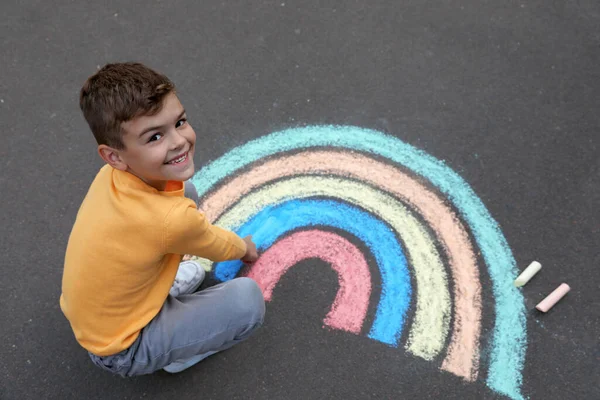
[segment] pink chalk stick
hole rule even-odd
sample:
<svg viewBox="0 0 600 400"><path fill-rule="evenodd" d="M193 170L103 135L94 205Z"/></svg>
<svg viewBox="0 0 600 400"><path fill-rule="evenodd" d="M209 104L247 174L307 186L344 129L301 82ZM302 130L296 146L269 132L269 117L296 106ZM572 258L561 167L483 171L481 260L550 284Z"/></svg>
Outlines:
<svg viewBox="0 0 600 400"><path fill-rule="evenodd" d="M551 293L536 306L536 309L542 312L546 312L550 310L556 303L570 291L570 287L565 283L563 283Z"/></svg>

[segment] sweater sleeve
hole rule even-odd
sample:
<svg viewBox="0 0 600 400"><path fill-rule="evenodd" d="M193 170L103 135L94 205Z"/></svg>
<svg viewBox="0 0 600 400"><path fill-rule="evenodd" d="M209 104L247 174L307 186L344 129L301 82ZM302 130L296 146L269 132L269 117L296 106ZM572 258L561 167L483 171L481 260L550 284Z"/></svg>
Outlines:
<svg viewBox="0 0 600 400"><path fill-rule="evenodd" d="M246 252L246 244L239 236L232 232L216 226L209 223L204 214L198 211L192 202L187 199L181 199L171 210L165 218L165 235L164 240L166 253L179 254L183 255L188 254L208 259L212 261L223 261L243 258Z"/></svg>

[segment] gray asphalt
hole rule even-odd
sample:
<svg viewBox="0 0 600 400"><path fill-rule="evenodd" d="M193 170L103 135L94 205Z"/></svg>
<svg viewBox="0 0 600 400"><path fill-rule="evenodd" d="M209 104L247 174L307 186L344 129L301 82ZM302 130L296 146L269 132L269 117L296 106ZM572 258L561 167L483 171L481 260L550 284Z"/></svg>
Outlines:
<svg viewBox="0 0 600 400"><path fill-rule="evenodd" d="M480 379L471 385L439 370L439 363L428 363L359 336L324 330L320 325L336 291L336 275L316 261L303 262L284 277L269 308L265 326L255 338L174 377L165 373L126 380L96 369L76 343L58 305L64 248L80 203L101 162L95 154L95 142L78 110L77 93L85 78L106 62L134 60L144 62L172 77L199 137L196 165L201 166L249 140L287 127L328 123L359 126L385 131L443 160L470 184L501 226L520 268L536 258L545 268L523 291L529 309L562 281L571 284L572 292L548 314L530 313L523 394L532 399L598 399L600 308L599 300L600 186L600 4L597 0L531 1L253 1L107 1L97 2L5 0L0 3L0 105L2 226L1 249L0 399L334 399L396 398L459 399L500 398ZM484 320L484 335L489 335L490 323Z"/></svg>

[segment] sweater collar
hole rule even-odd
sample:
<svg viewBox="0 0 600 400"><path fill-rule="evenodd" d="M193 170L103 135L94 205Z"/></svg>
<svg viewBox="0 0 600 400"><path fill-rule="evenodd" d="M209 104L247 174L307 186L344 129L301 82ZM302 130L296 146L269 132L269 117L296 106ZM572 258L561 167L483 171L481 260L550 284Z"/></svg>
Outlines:
<svg viewBox="0 0 600 400"><path fill-rule="evenodd" d="M184 183L181 181L168 181L164 190L160 191L151 186L135 175L129 172L120 170L107 166L107 167L112 169L113 179L115 185L119 190L127 188L137 190L169 196L182 196L184 191Z"/></svg>

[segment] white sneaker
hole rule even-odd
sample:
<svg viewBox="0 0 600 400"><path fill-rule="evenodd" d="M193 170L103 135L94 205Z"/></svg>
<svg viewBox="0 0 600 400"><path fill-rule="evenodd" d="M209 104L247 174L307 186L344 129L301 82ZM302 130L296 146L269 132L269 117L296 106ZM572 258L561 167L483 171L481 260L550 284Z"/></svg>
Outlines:
<svg viewBox="0 0 600 400"><path fill-rule="evenodd" d="M205 278L205 271L200 264L194 261L184 261L179 264L179 268L169 293L175 297L186 294L190 294L197 290Z"/></svg>

